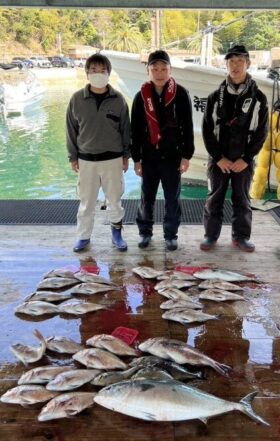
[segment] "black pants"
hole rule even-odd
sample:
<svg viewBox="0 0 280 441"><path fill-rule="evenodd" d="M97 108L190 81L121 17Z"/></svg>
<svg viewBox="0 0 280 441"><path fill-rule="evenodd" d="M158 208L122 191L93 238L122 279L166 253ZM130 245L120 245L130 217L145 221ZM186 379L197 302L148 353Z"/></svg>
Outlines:
<svg viewBox="0 0 280 441"><path fill-rule="evenodd" d="M231 199L233 212L232 223L232 239L249 239L251 234L252 212L250 204L249 191L253 173L253 164L249 164L248 167L239 173L222 173L221 170L211 159L208 164L208 177L210 181L210 191L204 209L204 217L205 237L215 240L218 239L221 231L223 219L223 210L226 192L231 181L232 193Z"/></svg>
<svg viewBox="0 0 280 441"><path fill-rule="evenodd" d="M141 196L141 201L138 209L136 221L138 226L140 236L152 236L154 220L154 206L160 181L161 182L164 194L165 202L165 213L163 223L163 231L165 239L177 239L177 233L181 218L181 209L179 200L181 188L181 175L179 169L180 163L180 159L163 159L158 155L142 160L142 173Z"/></svg>

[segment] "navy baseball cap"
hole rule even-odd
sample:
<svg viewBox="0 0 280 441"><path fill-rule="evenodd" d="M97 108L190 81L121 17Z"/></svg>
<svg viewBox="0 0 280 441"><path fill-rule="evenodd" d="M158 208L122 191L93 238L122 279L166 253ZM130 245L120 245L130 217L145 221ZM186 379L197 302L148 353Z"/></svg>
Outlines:
<svg viewBox="0 0 280 441"><path fill-rule="evenodd" d="M161 50L158 50L151 53L150 54L148 58L148 66L153 64L159 61L163 62L167 64L171 64L170 61L169 55L165 51Z"/></svg>
<svg viewBox="0 0 280 441"><path fill-rule="evenodd" d="M246 49L244 45L236 45L230 48L229 48L225 56L225 60L229 59L230 58L235 55L244 56L249 57L249 53Z"/></svg>

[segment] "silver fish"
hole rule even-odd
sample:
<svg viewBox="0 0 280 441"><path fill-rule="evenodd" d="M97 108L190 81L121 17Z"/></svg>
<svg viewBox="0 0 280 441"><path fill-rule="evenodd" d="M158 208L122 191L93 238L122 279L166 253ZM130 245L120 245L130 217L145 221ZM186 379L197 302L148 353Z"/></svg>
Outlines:
<svg viewBox="0 0 280 441"><path fill-rule="evenodd" d="M147 279L153 279L158 277L162 275L163 273L163 271L159 271L149 267L145 266L139 266L132 269L132 272L138 275L142 278Z"/></svg>
<svg viewBox="0 0 280 441"><path fill-rule="evenodd" d="M60 292L60 293L52 291L37 291L33 293L32 293L26 297L25 296L24 302L35 301L40 301L53 303L57 302L61 302L70 299L71 297L70 293L66 294L68 293Z"/></svg>
<svg viewBox="0 0 280 441"><path fill-rule="evenodd" d="M55 378L57 375L61 373L69 370L73 370L73 366L41 366L32 369L22 374L18 381L18 385L25 384L43 384L47 383Z"/></svg>
<svg viewBox="0 0 280 441"><path fill-rule="evenodd" d="M143 342L139 345L139 349L144 352L148 352L153 355L167 359L175 362L179 364L186 364L204 366L210 366L219 373L226 376L228 375L231 368L228 366L220 363L205 355L201 352L194 348L189 346L183 342L178 340L165 338L166 337L158 337L154 338L151 338Z"/></svg>
<svg viewBox="0 0 280 441"><path fill-rule="evenodd" d="M46 386L47 390L56 391L63 391L72 390L92 381L95 377L101 373L101 371L96 369L74 369L70 371L64 372L59 374L52 380Z"/></svg>
<svg viewBox="0 0 280 441"><path fill-rule="evenodd" d="M18 344L14 344L10 346L10 349L16 357L26 365L30 363L36 362L42 358L46 350L46 342L43 336L39 331L35 329L33 333L35 337L39 339L40 343L41 343L40 346L35 347L27 345Z"/></svg>
<svg viewBox="0 0 280 441"><path fill-rule="evenodd" d="M51 336L47 338L46 337L46 341L47 349L48 349L55 352L73 354L84 348L83 347L82 345L72 340L72 339L61 336Z"/></svg>
<svg viewBox="0 0 280 441"><path fill-rule="evenodd" d="M154 289L158 291L158 290L162 289L173 288L181 289L182 288L189 288L192 286L198 285L196 284L198 283L191 281L185 280L169 279L165 279L167 280L163 280L155 285Z"/></svg>
<svg viewBox="0 0 280 441"><path fill-rule="evenodd" d="M9 390L1 396L0 400L5 403L19 404L23 406L47 401L51 399L57 395L57 393L51 392L46 390L44 386L29 384L24 384L26 385L21 385L13 388Z"/></svg>
<svg viewBox="0 0 280 441"><path fill-rule="evenodd" d="M74 269L61 268L52 270L44 274L43 278L50 278L57 277L66 278L70 278L75 279L74 273L75 274L76 274L78 270L78 267Z"/></svg>
<svg viewBox="0 0 280 441"><path fill-rule="evenodd" d="M239 300L244 301L245 299L241 296L237 294L233 293L229 291L217 289L206 289L199 295L199 299L204 299L211 300L219 302L220 301L235 301Z"/></svg>
<svg viewBox="0 0 280 441"><path fill-rule="evenodd" d="M95 393L85 392L74 392L70 393L61 394L50 401L43 407L38 417L38 421L47 421L60 418L71 417L79 413L83 410L93 405Z"/></svg>
<svg viewBox="0 0 280 441"><path fill-rule="evenodd" d="M122 355L133 356L137 355L137 351L133 348L131 347L122 340L111 335L107 334L98 334L88 339L86 342L87 345L93 346L98 348L105 349L108 351L118 355Z"/></svg>
<svg viewBox="0 0 280 441"><path fill-rule="evenodd" d="M198 285L198 288L203 289L213 289L211 288L223 289L229 291L241 291L244 289L243 288L233 283L221 280L215 279L211 279L209 280L205 280Z"/></svg>
<svg viewBox="0 0 280 441"><path fill-rule="evenodd" d="M94 401L100 405L123 414L149 421L175 421L199 419L205 422L208 418L226 413L232 411L237 410L247 415L255 421L259 422L265 425L270 425L254 412L251 406L251 402L258 392L253 392L245 397L238 403L224 400L193 387L186 385L183 383L173 380L155 381L157 380L128 380L104 388L95 395Z"/></svg>
<svg viewBox="0 0 280 441"><path fill-rule="evenodd" d="M162 314L162 318L174 321L176 321L182 324L187 324L195 322L204 322L208 320L212 320L218 318L214 316L200 312L202 311L198 311L187 309L178 308L174 308L166 311Z"/></svg>
<svg viewBox="0 0 280 441"><path fill-rule="evenodd" d="M78 352L72 356L74 360L78 361L82 364L88 367L96 369L103 369L107 370L120 369L126 369L127 365L119 358L115 355L102 349L94 348L89 349L85 349Z"/></svg>
<svg viewBox="0 0 280 441"><path fill-rule="evenodd" d="M196 279L193 275L180 271L168 270L163 273L163 275L157 277L157 280L166 280L164 279L178 280L195 281Z"/></svg>
<svg viewBox="0 0 280 441"><path fill-rule="evenodd" d="M113 290L117 290L121 289L114 286L96 283L90 282L92 283L82 283L75 286L70 291L72 295L74 294L93 295L98 293L111 291Z"/></svg>
<svg viewBox="0 0 280 441"><path fill-rule="evenodd" d="M156 366L147 366L139 370L130 378L133 380L145 379L154 380L162 380L173 379L172 375L166 371Z"/></svg>
<svg viewBox="0 0 280 441"><path fill-rule="evenodd" d="M72 314L77 315L81 315L85 314L89 312L92 312L103 309L107 309L108 308L104 305L90 302L85 302L76 300L78 301L72 301L66 302L63 304L59 305L59 312L62 313Z"/></svg>
<svg viewBox="0 0 280 441"><path fill-rule="evenodd" d="M185 300L192 301L193 298L188 294L187 293L176 288L168 288L164 289L159 289L157 292L161 295L169 299L176 300Z"/></svg>
<svg viewBox="0 0 280 441"><path fill-rule="evenodd" d="M40 289L57 289L62 288L69 287L78 283L79 283L77 279L73 278L59 277L50 277L43 279L37 286L37 290Z"/></svg>
<svg viewBox="0 0 280 441"><path fill-rule="evenodd" d="M124 371L113 371L105 372L101 373L97 376L91 381L91 384L98 386L106 386L122 381L131 377L138 369L138 367L131 367L131 368Z"/></svg>
<svg viewBox="0 0 280 441"><path fill-rule="evenodd" d="M51 303L50 303L43 301L29 301L17 306L15 309L15 313L19 313L28 315L37 316L43 315L46 314L56 314L60 312L57 306Z"/></svg>
<svg viewBox="0 0 280 441"><path fill-rule="evenodd" d="M258 281L257 280L253 278L234 272L220 269L203 269L205 270L198 271L193 274L196 278L204 280L209 279L216 279L231 282L248 281L252 281L253 279L256 283Z"/></svg>
<svg viewBox="0 0 280 441"><path fill-rule="evenodd" d="M91 273L82 272L79 272L75 273L75 278L81 282L88 283L93 283L109 285L114 285L110 280L97 274Z"/></svg>
<svg viewBox="0 0 280 441"><path fill-rule="evenodd" d="M195 301L183 300L173 300L171 299L161 303L160 306L161 309L172 309L176 308L195 309L202 309L203 307L203 305L193 302Z"/></svg>

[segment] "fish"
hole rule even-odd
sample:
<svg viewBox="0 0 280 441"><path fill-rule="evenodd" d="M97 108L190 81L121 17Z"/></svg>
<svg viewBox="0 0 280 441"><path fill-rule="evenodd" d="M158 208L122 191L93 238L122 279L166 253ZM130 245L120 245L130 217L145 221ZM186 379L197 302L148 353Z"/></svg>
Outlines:
<svg viewBox="0 0 280 441"><path fill-rule="evenodd" d="M174 308L170 310L167 310L162 314L162 318L170 320L179 322L182 324L187 324L195 322L204 322L208 320L212 320L218 318L215 316L203 313L200 311L191 310L191 309Z"/></svg>
<svg viewBox="0 0 280 441"><path fill-rule="evenodd" d="M22 374L18 381L18 385L25 384L45 384L54 379L57 375L61 373L69 370L73 370L73 366L41 366L32 369Z"/></svg>
<svg viewBox="0 0 280 441"><path fill-rule="evenodd" d="M81 282L88 283L93 283L109 285L113 285L116 286L110 280L97 274L91 273L89 273L83 272L82 271L80 272L75 273L75 278Z"/></svg>
<svg viewBox="0 0 280 441"><path fill-rule="evenodd" d="M76 279L74 278L58 277L50 277L43 279L37 286L37 290L42 289L58 289L62 288L69 287L78 283L80 282Z"/></svg>
<svg viewBox="0 0 280 441"><path fill-rule="evenodd" d="M102 386L102 387L119 382L131 377L138 369L138 367L132 367L124 371L113 371L105 372L101 373L97 376L91 381L91 384L98 386Z"/></svg>
<svg viewBox="0 0 280 441"><path fill-rule="evenodd" d="M199 298L203 300L204 299L216 301L237 301L239 300L244 301L245 299L241 296L237 294L224 290L216 289L212 288L214 289L207 289L200 293Z"/></svg>
<svg viewBox="0 0 280 441"><path fill-rule="evenodd" d="M38 417L38 421L47 421L60 418L71 417L79 413L94 404L94 399L95 393L87 392L73 392L69 393L61 394L50 401L43 407Z"/></svg>
<svg viewBox="0 0 280 441"><path fill-rule="evenodd" d="M92 346L103 349L105 349L108 351L118 355L122 355L133 356L137 355L137 351L122 340L111 335L107 334L99 334L89 338L86 342L86 344Z"/></svg>
<svg viewBox="0 0 280 441"><path fill-rule="evenodd" d="M48 272L43 275L43 278L50 278L57 277L66 278L70 278L75 279L75 275L73 274L76 274L78 270L78 267L77 267L73 270L65 268L61 268L52 270Z"/></svg>
<svg viewBox="0 0 280 441"><path fill-rule="evenodd" d="M72 390L92 381L95 377L101 373L101 371L97 369L74 369L69 371L60 373L53 379L47 384L46 389L53 391L63 391Z"/></svg>
<svg viewBox="0 0 280 441"><path fill-rule="evenodd" d="M79 300L75 301L71 300L73 301L66 302L63 304L59 305L59 311L60 313L64 313L76 315L81 315L85 314L89 312L92 312L103 309L107 309L108 308L104 305L90 302L77 301Z"/></svg>
<svg viewBox="0 0 280 441"><path fill-rule="evenodd" d="M39 385L27 384L17 386L9 390L1 396L0 400L4 403L8 403L19 404L23 406L30 405L47 401L55 397L57 393L49 391L43 386Z"/></svg>
<svg viewBox="0 0 280 441"><path fill-rule="evenodd" d="M163 280L167 279L174 280L182 280L195 281L196 279L193 275L180 271L170 270L163 272L163 275L157 277L157 280Z"/></svg>
<svg viewBox="0 0 280 441"><path fill-rule="evenodd" d="M51 336L47 338L46 337L46 341L47 349L48 349L55 352L73 354L84 348L82 345L72 340L72 339L61 336Z"/></svg>
<svg viewBox="0 0 280 441"><path fill-rule="evenodd" d="M215 279L211 279L209 280L205 280L198 285L198 288L203 289L210 289L214 288L221 289L229 291L240 291L244 290L243 288L233 283L221 280Z"/></svg>
<svg viewBox="0 0 280 441"><path fill-rule="evenodd" d="M203 391L199 389L174 380L146 380L128 380L108 386L99 391L94 398L94 402L104 407L121 413L130 416L149 421L178 421L199 419L206 423L208 418L237 410L245 414L255 421L267 426L270 425L252 410L251 403L258 392L252 392L245 397L238 403L221 399L216 396Z"/></svg>
<svg viewBox="0 0 280 441"><path fill-rule="evenodd" d="M192 286L198 285L197 284L197 283L192 281L184 280L171 279L167 279L161 281L155 285L154 289L158 291L160 289L175 288L179 289L184 288L189 288Z"/></svg>
<svg viewBox="0 0 280 441"><path fill-rule="evenodd" d="M46 342L42 334L36 329L35 329L33 333L36 338L41 342L40 346L34 347L34 346L18 344L14 344L10 346L10 349L16 357L26 365L30 363L36 362L42 358L46 350Z"/></svg>
<svg viewBox="0 0 280 441"><path fill-rule="evenodd" d="M229 282L253 281L257 282L258 281L254 278L250 277L234 272L226 270L220 269L203 269L205 270L198 271L193 274L196 278L204 280L215 279L221 280Z"/></svg>
<svg viewBox="0 0 280 441"><path fill-rule="evenodd" d="M142 379L159 380L173 379L172 375L170 374L166 371L156 366L147 366L139 370L131 377L131 379L136 380Z"/></svg>
<svg viewBox="0 0 280 441"><path fill-rule="evenodd" d="M166 359L171 360L179 364L188 364L196 366L210 366L217 372L224 376L228 376L230 371L231 371L231 367L220 363L205 355L203 353L179 340L164 338L166 337L156 337L154 338L150 338L140 344L138 348L144 352L148 352L153 355Z"/></svg>
<svg viewBox="0 0 280 441"><path fill-rule="evenodd" d="M159 271L149 267L145 266L139 266L132 269L132 272L138 275L142 278L147 279L153 279L163 275L163 271Z"/></svg>
<svg viewBox="0 0 280 441"><path fill-rule="evenodd" d="M96 369L112 370L115 369L127 369L127 364L123 362L120 358L113 354L109 352L102 349L96 348L91 348L89 349L85 349L78 352L72 356L73 359L88 367Z"/></svg>
<svg viewBox="0 0 280 441"><path fill-rule="evenodd" d="M19 305L15 308L15 313L19 313L34 316L38 316L46 314L58 314L60 311L57 306L51 303L43 301L29 301L23 303Z"/></svg>
<svg viewBox="0 0 280 441"><path fill-rule="evenodd" d="M176 300L185 300L192 301L192 297L188 294L187 293L176 288L168 288L164 289L159 289L157 292L161 295L169 299Z"/></svg>
<svg viewBox="0 0 280 441"><path fill-rule="evenodd" d="M204 306L200 304L193 301L185 300L174 300L170 299L170 300L165 301L160 304L160 308L163 309L183 308L186 309L202 309L203 307Z"/></svg>
<svg viewBox="0 0 280 441"><path fill-rule="evenodd" d="M103 292L108 292L108 291L120 289L114 286L107 285L96 283L90 282L92 283L81 283L73 287L70 292L72 296L74 294L92 295Z"/></svg>
<svg viewBox="0 0 280 441"><path fill-rule="evenodd" d="M35 301L40 301L52 303L61 302L70 299L71 297L70 293L68 293L60 292L60 293L52 291L37 291L30 294L26 297L25 296L24 302Z"/></svg>

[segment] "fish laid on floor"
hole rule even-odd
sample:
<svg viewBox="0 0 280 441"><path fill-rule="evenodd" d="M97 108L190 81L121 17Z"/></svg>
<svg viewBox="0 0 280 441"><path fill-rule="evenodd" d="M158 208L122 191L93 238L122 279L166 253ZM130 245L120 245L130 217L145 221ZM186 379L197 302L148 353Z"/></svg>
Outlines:
<svg viewBox="0 0 280 441"><path fill-rule="evenodd" d="M199 303L193 302L195 301L183 300L174 300L170 299L170 300L165 301L160 304L160 308L163 309L172 309L176 308L193 309L202 309L203 307L203 305Z"/></svg>
<svg viewBox="0 0 280 441"><path fill-rule="evenodd" d="M161 295L169 299L174 300L186 300L191 301L194 299L189 294L176 288L167 288L165 289L159 289L157 292Z"/></svg>
<svg viewBox="0 0 280 441"><path fill-rule="evenodd" d="M34 346L19 344L14 344L10 346L10 349L16 357L26 365L30 363L36 362L42 358L46 350L46 342L43 336L38 330L34 330L33 335L41 342L40 346L34 347Z"/></svg>
<svg viewBox="0 0 280 441"><path fill-rule="evenodd" d="M85 409L93 405L94 403L93 398L94 400L95 393L87 392L73 392L69 393L61 394L50 401L43 407L38 417L38 421L47 421L60 418L71 417L79 413Z"/></svg>
<svg viewBox="0 0 280 441"><path fill-rule="evenodd" d="M216 361L194 348L189 346L183 342L178 340L165 338L166 337L156 337L154 338L150 338L143 342L139 345L139 349L144 352L148 352L153 355L166 359L171 360L179 364L188 364L198 366L209 366L219 373L226 376L228 375L231 369L229 366L220 363Z"/></svg>
<svg viewBox="0 0 280 441"><path fill-rule="evenodd" d="M163 280L167 279L176 280L195 281L197 281L197 280L193 275L179 271L172 270L168 270L164 272L163 275L157 277L157 280Z"/></svg>
<svg viewBox="0 0 280 441"><path fill-rule="evenodd" d="M138 275L142 278L147 279L153 279L158 277L162 275L163 273L163 271L159 271L149 267L143 266L139 266L132 269L132 272Z"/></svg>
<svg viewBox="0 0 280 441"><path fill-rule="evenodd" d="M197 285L197 283L192 281L184 280L171 279L167 279L161 281L155 285L154 289L158 291L159 290L161 289L174 288L180 289L185 288L189 288L193 286Z"/></svg>
<svg viewBox="0 0 280 441"><path fill-rule="evenodd" d="M215 301L219 302L220 301L244 301L245 299L241 296L237 294L224 290L216 289L212 288L214 289L207 289L200 293L199 295L199 299L202 299Z"/></svg>
<svg viewBox="0 0 280 441"><path fill-rule="evenodd" d="M60 312L59 307L51 303L43 301L29 301L19 305L15 308L15 313L19 313L34 316L38 316L46 314L57 314Z"/></svg>
<svg viewBox="0 0 280 441"><path fill-rule="evenodd" d="M48 349L55 352L73 354L84 348L83 345L80 344L72 340L72 339L61 336L51 336L47 338L46 339L47 350Z"/></svg>
<svg viewBox="0 0 280 441"><path fill-rule="evenodd" d="M70 278L75 279L75 277L74 275L77 271L69 269L63 268L58 268L60 269L55 269L48 272L43 276L44 279L47 278L59 277L64 278ZM78 271L78 266L77 269Z"/></svg>
<svg viewBox="0 0 280 441"><path fill-rule="evenodd" d="M93 400L100 405L123 414L149 421L178 421L198 419L206 422L208 418L237 410L245 414L255 421L265 425L269 425L266 421L256 414L251 407L251 402L258 392L253 392L245 397L238 403L221 399L216 396L174 380L166 380L162 381L150 380L128 380L104 388L98 392Z"/></svg>
<svg viewBox="0 0 280 441"><path fill-rule="evenodd" d="M122 355L133 356L137 355L137 351L124 342L124 341L109 334L99 334L89 338L86 342L86 344L95 347L103 349L105 349L108 351L118 355Z"/></svg>
<svg viewBox="0 0 280 441"><path fill-rule="evenodd" d="M73 370L65 372L59 374L52 380L46 386L47 390L56 391L66 391L75 389L91 381L98 375L102 372L96 369L73 369Z"/></svg>
<svg viewBox="0 0 280 441"><path fill-rule="evenodd" d="M152 380L162 380L173 379L172 375L166 371L156 366L147 366L137 371L131 378L133 380L147 379Z"/></svg>
<svg viewBox="0 0 280 441"><path fill-rule="evenodd" d="M64 313L76 315L82 315L91 312L97 311L103 309L108 309L108 307L104 305L90 302L79 301L77 300L78 301L71 300L73 301L66 302L63 304L59 305L59 311L60 313Z"/></svg>
<svg viewBox="0 0 280 441"><path fill-rule="evenodd" d="M120 369L127 369L127 365L117 356L109 352L102 349L96 348L92 348L88 349L85 349L76 353L71 357L75 360L88 367L96 369L103 369L107 370Z"/></svg>
<svg viewBox="0 0 280 441"><path fill-rule="evenodd" d="M24 302L35 301L40 301L53 303L60 302L70 299L72 297L70 293L66 293L62 292L58 293L53 291L37 291L33 293L32 293L26 297L25 296Z"/></svg>
<svg viewBox="0 0 280 441"><path fill-rule="evenodd" d="M221 289L229 291L241 291L245 290L241 287L235 284L234 283L216 279L212 279L208 280L205 280L198 285L198 288L203 289L213 289L213 288L217 289Z"/></svg>
<svg viewBox="0 0 280 441"><path fill-rule="evenodd" d="M166 310L162 315L162 318L169 320L176 321L182 324L187 324L195 322L204 322L208 320L218 319L217 318L216 316L215 316L203 313L201 311L197 311L188 309L176 308L174 308L170 310Z"/></svg>
<svg viewBox="0 0 280 441"><path fill-rule="evenodd" d="M37 290L40 289L58 289L72 286L73 285L77 284L80 282L78 280L74 278L58 277L49 277L51 278L46 278L41 281L37 286Z"/></svg>
<svg viewBox="0 0 280 441"><path fill-rule="evenodd" d="M194 273L194 276L199 279L205 280L210 279L216 279L230 282L253 281L257 282L257 279L250 277L234 272L226 270L218 269L206 269L204 270L198 271Z"/></svg>
<svg viewBox="0 0 280 441"><path fill-rule="evenodd" d="M22 374L18 381L18 385L25 384L45 384L52 380L59 374L67 371L75 369L73 366L51 366L45 365L47 366L42 366L34 368Z"/></svg>
<svg viewBox="0 0 280 441"><path fill-rule="evenodd" d="M92 283L81 283L73 287L70 291L72 295L74 294L93 295L98 293L111 291L114 290L120 290L120 288L115 286L108 285L96 283L90 282Z"/></svg>
<svg viewBox="0 0 280 441"><path fill-rule="evenodd" d="M93 283L109 285L114 285L110 280L97 274L91 273L82 272L79 272L75 273L75 278L81 282L88 283Z"/></svg>
<svg viewBox="0 0 280 441"><path fill-rule="evenodd" d="M91 381L91 384L98 386L102 386L102 387L122 381L129 378L137 371L138 371L138 367L132 367L124 371L115 371L105 372L101 373L97 376Z"/></svg>
<svg viewBox="0 0 280 441"><path fill-rule="evenodd" d="M5 403L19 404L23 406L30 405L43 402L48 401L58 395L56 394L58 393L49 391L43 386L31 384L25 384L13 388L9 390L1 396L0 400Z"/></svg>

